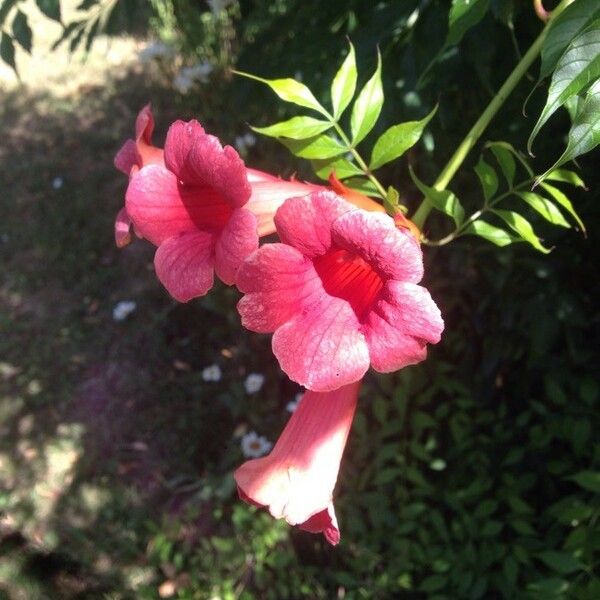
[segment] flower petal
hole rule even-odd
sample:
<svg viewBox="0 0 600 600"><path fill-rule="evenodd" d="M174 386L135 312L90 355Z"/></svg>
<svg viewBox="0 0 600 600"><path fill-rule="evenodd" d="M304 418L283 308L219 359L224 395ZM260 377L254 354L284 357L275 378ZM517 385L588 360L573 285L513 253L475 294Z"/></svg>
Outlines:
<svg viewBox="0 0 600 600"><path fill-rule="evenodd" d="M369 354L366 341L360 330L360 324L350 304L342 299L324 294L318 302L307 307L275 331L272 341L273 351L283 371L294 381L311 390L322 392L330 391L361 379L369 367Z"/></svg>
<svg viewBox="0 0 600 600"><path fill-rule="evenodd" d="M390 281L383 288L379 298L365 320L363 330L368 343L371 362L374 369L380 372L390 372L420 362L426 358L427 351L426 344L439 342L444 326L440 312L427 290L420 286L410 283Z"/></svg>
<svg viewBox="0 0 600 600"><path fill-rule="evenodd" d="M423 273L422 253L418 243L407 230L397 228L392 218L387 215L361 210L357 210L348 213L336 220L332 226L332 240L337 246L357 254L383 275L394 279L416 283L422 279Z"/></svg>
<svg viewBox="0 0 600 600"><path fill-rule="evenodd" d="M171 295L180 302L187 302L193 298L205 295L212 288L214 276L214 250L215 240L213 235L203 232L192 232L169 238L160 245L155 254L154 262L157 276Z"/></svg>
<svg viewBox="0 0 600 600"><path fill-rule="evenodd" d="M247 167L246 170L247 179L249 183L259 182L264 181L277 181L279 178L276 176L263 171Z"/></svg>
<svg viewBox="0 0 600 600"><path fill-rule="evenodd" d="M131 220L128 215L126 209L122 208L117 214L114 227L115 242L118 248L126 247L131 241Z"/></svg>
<svg viewBox="0 0 600 600"><path fill-rule="evenodd" d="M238 303L238 310L241 316L243 326L253 331L263 333L272 332L302 310L303 303L310 303L310 296L323 294L323 288L310 261L294 248L280 243L272 243L263 246L248 257L238 272L236 283L239 290L246 294Z"/></svg>
<svg viewBox="0 0 600 600"><path fill-rule="evenodd" d="M155 125L150 103L148 103L140 110L136 118L135 129L137 141L143 140L146 144L150 145L153 131Z"/></svg>
<svg viewBox="0 0 600 600"><path fill-rule="evenodd" d="M361 381L352 384L328 393L306 392L285 428L271 453L265 457L245 462L234 474L240 495L244 500L256 505L268 507L270 513L276 518L285 518L287 522L312 532L322 531L331 544L339 542L339 531L333 508L332 498L342 456L354 415Z"/></svg>
<svg viewBox="0 0 600 600"><path fill-rule="evenodd" d="M135 141L129 138L123 145L114 157L114 166L124 174L129 175L132 167L138 164L138 155Z"/></svg>
<svg viewBox="0 0 600 600"><path fill-rule="evenodd" d="M208 135L197 121L193 120L188 122L177 121L171 125L167 134L164 158L166 166L184 183L208 187L219 193L233 208L242 206L248 201L251 192L244 163L235 150L229 146L222 147L216 136Z"/></svg>
<svg viewBox="0 0 600 600"><path fill-rule="evenodd" d="M355 208L332 192L326 191L318 191L305 196L287 199L277 211L274 220L281 241L294 247L310 258L323 254L331 247L331 225L335 220L348 211L355 210Z"/></svg>
<svg viewBox="0 0 600 600"><path fill-rule="evenodd" d="M226 285L232 285L235 281L236 275L245 258L258 248L258 239L256 218L249 210L242 208L233 211L226 226L221 232L217 240L215 250L215 269L218 276Z"/></svg>

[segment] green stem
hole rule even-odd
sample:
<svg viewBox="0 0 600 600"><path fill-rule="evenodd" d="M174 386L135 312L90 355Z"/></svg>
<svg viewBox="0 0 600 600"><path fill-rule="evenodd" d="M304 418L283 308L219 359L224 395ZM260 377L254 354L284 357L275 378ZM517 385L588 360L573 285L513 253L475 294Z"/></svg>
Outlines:
<svg viewBox="0 0 600 600"><path fill-rule="evenodd" d="M432 187L437 190L445 190L465 159L493 118L521 79L526 73L540 52L550 24L554 18L575 0L563 0L552 13L551 17L542 31L525 54L497 93L463 140L438 177ZM421 229L433 207L430 201L425 197L412 217L412 221Z"/></svg>

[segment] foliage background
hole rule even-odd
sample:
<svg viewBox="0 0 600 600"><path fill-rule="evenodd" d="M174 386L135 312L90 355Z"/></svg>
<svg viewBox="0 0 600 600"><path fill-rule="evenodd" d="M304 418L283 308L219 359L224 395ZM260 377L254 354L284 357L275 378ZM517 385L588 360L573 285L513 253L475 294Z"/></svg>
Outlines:
<svg viewBox="0 0 600 600"><path fill-rule="evenodd" d="M296 74L323 95L351 37L358 51L360 73L372 72L377 43L383 53L386 102L380 132L391 123L425 116L438 100L441 106L424 139L407 157L425 181L430 183L518 59L514 45L525 51L541 27L528 3L493 2L484 19L418 81L439 50L446 31L449 2L435 1L318 3L288 0L230 3L218 12L201 2L154 0L148 31L141 37L100 38L85 64L62 49L48 62L45 49L56 37L32 3L25 4L42 54L16 55L23 83L19 85L3 70L0 111L0 254L4 268L0 273L0 598L158 598L599 598L600 531L598 419L599 382L598 243L597 155L581 159L581 172L590 190L573 196L589 234L539 227L553 253L542 257L522 245L501 249L468 237L441 249L426 249L427 284L444 315L447 332L426 363L389 377L368 376L342 467L336 501L343 541L335 551L314 536L293 530L238 502L230 473L242 460L237 433L253 429L275 440L287 417L285 406L298 391L275 369L267 338L242 332L234 308L237 293L223 287L204 299L180 306L168 298L151 273L151 249L139 242L121 252L112 247L112 218L122 203L125 179L111 167L112 156L132 130L137 109L151 98L158 123L157 141L173 119L196 117L228 143L246 131L244 121L261 126L287 116L266 89L228 76L228 65L269 77ZM506 139L522 150L533 122L520 112L533 81L524 81L486 132L486 139ZM270 140L260 141L245 158L249 164L286 175L311 172ZM548 123L535 146L538 173L559 155L569 124L566 115ZM170 82L178 67L207 59L216 67L209 85L197 84L189 94L175 93ZM478 159L476 150L452 185L466 204L477 205L479 192L470 169ZM148 34L173 44L177 55L148 64L137 59ZM395 184L414 207L419 198L403 161L384 171L384 182ZM121 299L136 299L139 309L125 322L112 321L111 308ZM259 394L248 397L241 383L248 372L264 373L267 382ZM203 382L200 369L217 362L225 374L219 383ZM527 113L537 116L545 98L542 90L528 102Z"/></svg>

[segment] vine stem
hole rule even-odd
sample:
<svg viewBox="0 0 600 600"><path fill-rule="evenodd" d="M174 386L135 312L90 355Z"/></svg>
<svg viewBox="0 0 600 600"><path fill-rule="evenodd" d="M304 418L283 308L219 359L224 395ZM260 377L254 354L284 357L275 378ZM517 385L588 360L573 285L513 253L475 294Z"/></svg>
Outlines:
<svg viewBox="0 0 600 600"><path fill-rule="evenodd" d="M438 177L432 187L440 191L445 190L465 159L493 118L502 106L508 97L539 55L550 24L565 8L576 0L562 0L551 14L549 20L540 34L520 61L463 140ZM421 230L434 205L425 197L411 219Z"/></svg>

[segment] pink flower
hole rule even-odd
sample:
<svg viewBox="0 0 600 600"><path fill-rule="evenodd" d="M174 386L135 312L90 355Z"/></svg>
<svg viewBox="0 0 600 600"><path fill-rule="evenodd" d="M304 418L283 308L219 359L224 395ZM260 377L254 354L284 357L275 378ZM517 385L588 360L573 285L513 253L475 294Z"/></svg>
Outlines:
<svg viewBox="0 0 600 600"><path fill-rule="evenodd" d="M133 173L126 194L126 210L140 234L158 247L154 260L157 276L173 297L182 302L206 294L213 285L214 273L226 284L232 284L241 263L258 246L257 223L256 216L245 207L252 193L244 164L235 150L229 146L222 147L217 138L207 134L196 120L188 122L178 121L172 124L167 135L164 152L164 164L150 164Z"/></svg>
<svg viewBox="0 0 600 600"><path fill-rule="evenodd" d="M426 289L417 284L423 276L422 254L418 243L406 228L398 229L388 215L357 209L331 192L316 192L304 197L287 200L276 213L275 222L281 242L265 245L248 257L237 276L236 285L245 294L238 305L244 327L257 332L274 332L272 346L281 367L291 379L313 391L327 392L360 380L371 364L378 372L391 372L426 359L426 343L438 343L443 329L443 322L439 311Z"/></svg>
<svg viewBox="0 0 600 600"><path fill-rule="evenodd" d="M261 507L266 507L275 518L283 518L290 524L310 532L323 532L327 541L334 545L339 542L340 534L333 505L333 492L336 482L340 463L356 407L360 381L330 392L322 393L307 391L290 419L271 453L265 457L248 461L236 470L234 474L240 496L243 500Z"/></svg>
<svg viewBox="0 0 600 600"><path fill-rule="evenodd" d="M127 140L118 152L114 159L114 166L129 176L134 167L140 168L148 164L163 164L163 150L152 145L151 139L154 128L154 121L150 104L146 104L138 113L135 126L136 138ZM115 240L117 247L122 248L131 242L131 220L124 206L118 213L115 222Z"/></svg>

